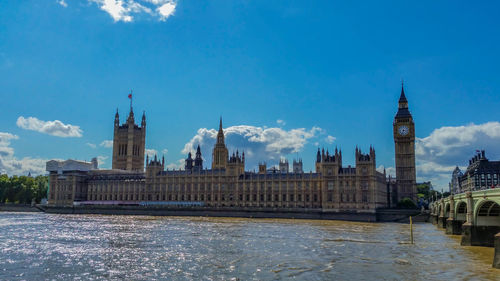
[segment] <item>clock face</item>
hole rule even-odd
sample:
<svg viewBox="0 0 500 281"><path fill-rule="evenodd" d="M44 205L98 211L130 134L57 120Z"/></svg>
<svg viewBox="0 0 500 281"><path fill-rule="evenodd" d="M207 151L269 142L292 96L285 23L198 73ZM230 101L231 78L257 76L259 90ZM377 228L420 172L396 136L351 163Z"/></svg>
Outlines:
<svg viewBox="0 0 500 281"><path fill-rule="evenodd" d="M407 135L409 133L409 129L408 127L403 125L404 126L400 126L398 129L399 134L403 136Z"/></svg>

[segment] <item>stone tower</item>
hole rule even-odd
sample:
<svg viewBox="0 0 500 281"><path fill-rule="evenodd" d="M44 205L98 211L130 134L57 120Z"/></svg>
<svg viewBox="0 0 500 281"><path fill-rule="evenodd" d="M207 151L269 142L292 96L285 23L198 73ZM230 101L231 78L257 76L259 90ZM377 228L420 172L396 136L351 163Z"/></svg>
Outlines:
<svg viewBox="0 0 500 281"><path fill-rule="evenodd" d="M405 95L403 85L402 85L398 111L394 119L393 128L395 147L396 180L397 184L398 201L403 198L407 197L416 202L417 198L416 193L416 180L415 157L415 131L413 119L408 107L408 102Z"/></svg>
<svg viewBox="0 0 500 281"><path fill-rule="evenodd" d="M212 169L226 169L228 158L228 150L225 145L224 140L224 135L222 127L222 116L220 119L219 129L215 146L214 146L212 158Z"/></svg>
<svg viewBox="0 0 500 281"><path fill-rule="evenodd" d="M135 124L133 110L131 105L129 116L124 124L120 125L118 110L115 116L114 127L113 150L112 169L118 169L132 171L144 171L145 140L146 130L146 120L145 113L143 113L141 125L140 127Z"/></svg>

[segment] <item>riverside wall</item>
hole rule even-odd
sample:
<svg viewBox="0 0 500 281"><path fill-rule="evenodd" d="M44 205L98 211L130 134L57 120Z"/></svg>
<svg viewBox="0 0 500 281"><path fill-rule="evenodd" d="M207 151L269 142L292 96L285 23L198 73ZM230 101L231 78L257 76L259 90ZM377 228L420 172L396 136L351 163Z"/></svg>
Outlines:
<svg viewBox="0 0 500 281"><path fill-rule="evenodd" d="M373 212L350 212L328 211L313 209L271 208L263 208L251 209L230 207L226 208L184 207L170 208L155 206L108 206L104 205L100 206L92 205L94 206L81 206L65 207L43 206L44 211L48 213L71 214L93 214L116 215L136 215L159 216L175 216L220 217L264 218L314 219L325 220L338 220L368 222L407 222L409 216L419 215L420 211L412 210L406 210L384 209Z"/></svg>
<svg viewBox="0 0 500 281"><path fill-rule="evenodd" d="M31 204L0 204L0 213L1 211L10 212L40 212L43 211L38 208L38 207L30 205Z"/></svg>

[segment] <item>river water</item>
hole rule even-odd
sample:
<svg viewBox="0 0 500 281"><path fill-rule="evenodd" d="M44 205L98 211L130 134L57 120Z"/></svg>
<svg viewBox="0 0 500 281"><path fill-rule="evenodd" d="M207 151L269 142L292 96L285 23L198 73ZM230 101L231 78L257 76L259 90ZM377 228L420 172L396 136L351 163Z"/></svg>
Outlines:
<svg viewBox="0 0 500 281"><path fill-rule="evenodd" d="M492 268L493 249L481 247L463 247L459 245L459 236L446 236L443 231L430 224L414 224L415 245L409 244L409 228L408 224L272 219L118 216L84 215L61 215L38 213L0 213L0 280L198 280L444 280L500 280L500 270Z"/></svg>

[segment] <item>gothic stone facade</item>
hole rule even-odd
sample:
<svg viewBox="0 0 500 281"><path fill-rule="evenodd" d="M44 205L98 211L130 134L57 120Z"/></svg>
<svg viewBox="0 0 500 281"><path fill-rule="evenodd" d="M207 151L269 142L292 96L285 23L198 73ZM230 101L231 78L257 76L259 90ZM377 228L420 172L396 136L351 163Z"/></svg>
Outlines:
<svg viewBox="0 0 500 281"><path fill-rule="evenodd" d="M75 175L82 187L78 189L86 192L85 196L73 194L74 187L65 189L64 196L49 198L49 204L61 206L77 204L153 204L175 206L193 205L211 207L278 208L297 208L320 209L326 211L373 212L379 208L388 207L390 195L385 172L381 173L376 170L376 156L375 149L371 147L366 155L359 148L355 150L356 167L344 166L342 162L342 151L336 149L332 154L327 150L318 150L316 159L315 172L303 173L302 168L302 161L295 161L291 172L281 164L279 169L266 169L266 164L260 164L258 173L245 171L245 154L237 152L229 155L226 145L221 118L216 143L213 149L211 169L203 169L203 160L198 146L195 159L188 155L184 170L165 170L165 159L146 159L146 169L138 165L144 158L145 116L143 115L141 127L134 124L132 108L127 123L119 126L118 113L115 118L115 127L112 170L86 170L50 171L51 186L72 185L65 178ZM414 197L415 178L414 173L414 131L413 122L406 105L401 103L406 99L403 91L400 106L394 125L396 149L396 168L401 179L397 184L402 186L404 190L398 190L398 197ZM400 132L403 125L407 127L408 133ZM404 159L403 155L409 157L409 160Z"/></svg>
<svg viewBox="0 0 500 281"><path fill-rule="evenodd" d="M416 178L415 155L415 125L411 114L408 107L408 102L405 95L403 86L402 88L399 102L398 111L394 119L393 128L395 147L396 180L398 193L397 195L398 201L404 198L411 198L415 203L417 199Z"/></svg>
<svg viewBox="0 0 500 281"><path fill-rule="evenodd" d="M470 191L483 190L493 188L500 188L500 161L491 161L486 158L485 151L483 150L476 154L473 158L469 160L469 165L465 173L458 178L460 187L462 192Z"/></svg>

